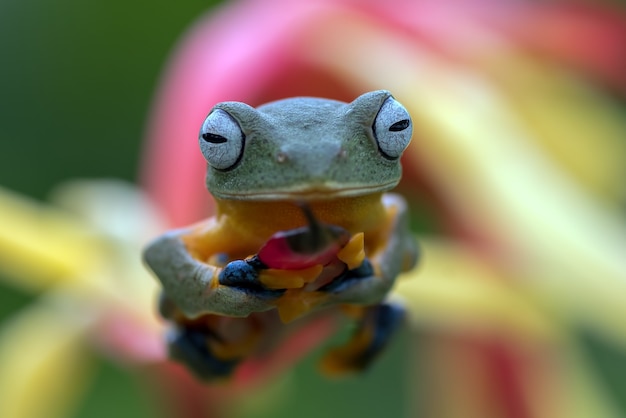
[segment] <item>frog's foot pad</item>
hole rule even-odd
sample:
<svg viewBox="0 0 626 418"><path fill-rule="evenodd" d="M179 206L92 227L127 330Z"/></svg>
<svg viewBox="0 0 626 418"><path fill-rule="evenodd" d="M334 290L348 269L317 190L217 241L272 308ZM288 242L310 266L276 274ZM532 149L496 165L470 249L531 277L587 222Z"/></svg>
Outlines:
<svg viewBox="0 0 626 418"><path fill-rule="evenodd" d="M405 311L401 305L387 302L370 308L364 309L364 313L358 328L347 344L329 350L323 358L320 365L322 372L330 376L341 376L358 372L367 368L388 343L404 319Z"/></svg>
<svg viewBox="0 0 626 418"><path fill-rule="evenodd" d="M176 327L169 332L167 336L169 354L170 358L184 364L191 371L200 378L204 380L213 380L230 376L241 359L229 359L227 360L218 358L209 348L209 339L211 336L205 331L199 329L181 328Z"/></svg>
<svg viewBox="0 0 626 418"><path fill-rule="evenodd" d="M269 299L276 299L283 295L285 289L271 289L265 286L259 279L259 269L255 267L254 262L250 262L245 260L236 260L227 264L220 274L218 279L220 285L233 287L252 294L260 298Z"/></svg>

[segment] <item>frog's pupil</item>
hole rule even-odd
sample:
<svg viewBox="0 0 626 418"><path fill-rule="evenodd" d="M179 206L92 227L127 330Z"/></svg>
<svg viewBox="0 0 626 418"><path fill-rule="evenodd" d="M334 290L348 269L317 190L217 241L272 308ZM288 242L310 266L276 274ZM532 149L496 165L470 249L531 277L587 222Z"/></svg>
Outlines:
<svg viewBox="0 0 626 418"><path fill-rule="evenodd" d="M201 135L203 136L202 137L205 141L216 144L223 143L227 142L227 138L224 137L216 134L210 133L205 133Z"/></svg>
<svg viewBox="0 0 626 418"><path fill-rule="evenodd" d="M409 127L410 122L409 119L406 119L398 121L390 126L389 131L394 132L396 132L404 130Z"/></svg>

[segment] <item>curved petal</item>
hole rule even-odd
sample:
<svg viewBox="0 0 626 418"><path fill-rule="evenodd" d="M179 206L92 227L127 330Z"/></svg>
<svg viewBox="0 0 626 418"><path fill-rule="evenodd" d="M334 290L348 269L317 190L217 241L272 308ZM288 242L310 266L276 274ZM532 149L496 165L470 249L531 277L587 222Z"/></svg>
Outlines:
<svg viewBox="0 0 626 418"><path fill-rule="evenodd" d="M0 229L0 267L6 271L8 277L13 277L17 285L25 288L38 290L57 284L71 282L85 278L82 273L101 263L104 249L100 240L93 235L93 230L77 222L65 213L48 207L4 189L0 188L0 219L3 219L3 225Z"/></svg>
<svg viewBox="0 0 626 418"><path fill-rule="evenodd" d="M68 412L76 405L77 399L84 391L89 375L89 356L83 340L84 334L91 321L81 313L63 311L62 305L69 306L66 301L49 298L8 320L0 330L0 402L3 418L59 418L68 416Z"/></svg>
<svg viewBox="0 0 626 418"><path fill-rule="evenodd" d="M439 58L417 48L404 37L376 30L362 22L351 21L349 33L354 39L343 39L330 29L323 35L343 40L321 50L312 43L307 51L322 65L330 66L348 82L380 89L384 73L390 67L395 69L394 79L386 79L386 87L393 90L414 116L419 136L430 139L427 143L418 139L408 149L410 163L421 165L461 218L467 219L481 231L486 231L504 252L500 257L527 271L524 276L535 279L533 284L543 289L571 317L582 323L590 324L621 342L626 344L626 330L622 320L626 308L619 295L626 294L626 227L615 209L599 203L545 156L530 139L533 135L509 109L507 102L489 80L478 72L465 68L452 68ZM372 61L368 50L352 47L357 40L380 51L380 60ZM603 301L601 305L579 302L590 298ZM388 47L376 47L377 43Z"/></svg>
<svg viewBox="0 0 626 418"><path fill-rule="evenodd" d="M516 12L515 18L500 23L499 28L512 36L515 42L519 42L547 60L563 62L567 67L571 66L593 76L601 84L606 84L611 88L626 93L626 50L623 46L626 42L626 15L623 8L610 2L547 2L540 5L534 4Z"/></svg>
<svg viewBox="0 0 626 418"><path fill-rule="evenodd" d="M469 248L453 242L423 239L423 262L420 268L404 275L395 289L395 294L403 298L409 309L409 318L414 326L444 337L430 339L422 349L425 357L419 365L430 368L437 367L438 373L448 376L443 396L435 393L440 389L436 386L430 391L436 399L430 399L441 414L445 411L452 416L462 416L464 411L482 410L485 416L499 416L498 406L485 400L486 392L494 393L504 388L491 388L485 370L489 366L484 362L493 362L503 355L514 356L505 367L514 368L518 395L524 397L531 416L549 418L554 416L583 417L619 417L618 407L603 389L603 385L571 335L567 322L561 323L551 307L551 301L527 288L524 281L516 281L506 277ZM508 354L489 345L489 335L497 341L505 339ZM454 406L446 401L455 398ZM505 365L499 364L500 374Z"/></svg>
<svg viewBox="0 0 626 418"><path fill-rule="evenodd" d="M394 293L402 297L409 309L409 317L414 325L444 329L473 331L482 333L505 334L511 333L522 338L531 338L547 342L559 342L564 336L564 329L553 318L547 308L542 308L542 300L523 288L522 284L516 283L502 271L497 270L468 247L453 242L421 238L420 242L423 250L422 261L419 267L401 276L397 285L394 289Z"/></svg>

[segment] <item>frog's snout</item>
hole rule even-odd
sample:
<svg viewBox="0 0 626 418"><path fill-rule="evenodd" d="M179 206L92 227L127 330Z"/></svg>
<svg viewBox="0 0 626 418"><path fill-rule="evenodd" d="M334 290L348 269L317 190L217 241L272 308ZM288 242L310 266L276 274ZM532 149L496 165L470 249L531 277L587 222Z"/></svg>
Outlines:
<svg viewBox="0 0 626 418"><path fill-rule="evenodd" d="M327 179L329 172L333 171L333 167L343 163L347 157L347 153L340 144L334 142L321 141L313 145L309 142L303 146L293 146L293 144L283 147L276 153L275 158L276 162L280 164L288 164L290 168L303 174L311 181Z"/></svg>

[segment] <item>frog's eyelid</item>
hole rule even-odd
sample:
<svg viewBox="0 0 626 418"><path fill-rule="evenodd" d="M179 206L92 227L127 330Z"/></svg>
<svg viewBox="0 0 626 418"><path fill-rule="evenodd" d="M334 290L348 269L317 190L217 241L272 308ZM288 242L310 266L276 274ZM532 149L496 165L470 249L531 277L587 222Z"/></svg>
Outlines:
<svg viewBox="0 0 626 418"><path fill-rule="evenodd" d="M219 109L215 109L208 115L203 124L200 131L199 140L201 150L204 157L209 164L216 169L221 170L226 170L232 167L240 160L243 150L245 136L237 121L226 111Z"/></svg>
<svg viewBox="0 0 626 418"><path fill-rule="evenodd" d="M389 97L382 105L376 117L372 126L373 132L379 148L379 150L384 157L391 160L395 160L399 158L410 142L412 134L412 124L410 116L407 110L397 101L393 97Z"/></svg>

